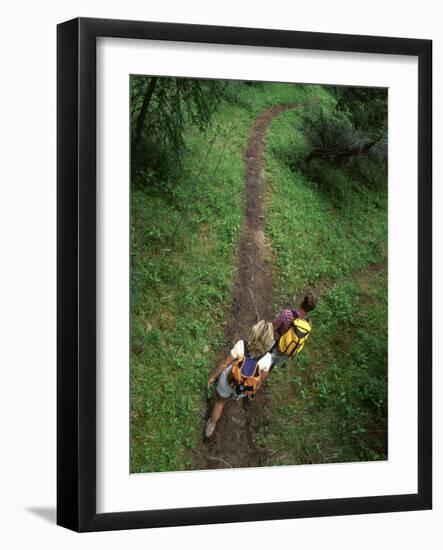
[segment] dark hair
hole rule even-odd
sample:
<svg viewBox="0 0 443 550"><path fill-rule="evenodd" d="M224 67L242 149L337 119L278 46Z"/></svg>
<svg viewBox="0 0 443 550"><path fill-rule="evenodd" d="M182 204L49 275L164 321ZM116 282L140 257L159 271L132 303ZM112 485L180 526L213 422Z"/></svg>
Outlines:
<svg viewBox="0 0 443 550"><path fill-rule="evenodd" d="M315 295L311 292L308 292L304 297L300 305L300 306L304 311L308 312L314 309L317 305L317 299Z"/></svg>

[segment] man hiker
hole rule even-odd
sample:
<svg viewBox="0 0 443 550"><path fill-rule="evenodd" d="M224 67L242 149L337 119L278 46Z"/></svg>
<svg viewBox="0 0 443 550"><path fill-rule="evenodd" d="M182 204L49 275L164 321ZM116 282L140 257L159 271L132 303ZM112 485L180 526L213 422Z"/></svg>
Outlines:
<svg viewBox="0 0 443 550"><path fill-rule="evenodd" d="M309 292L304 297L300 305L297 309L284 309L276 316L273 322L273 326L275 343L271 351L273 362L273 366L281 366L298 355L302 349L312 329L312 324L307 314L317 306L317 300L313 293Z"/></svg>

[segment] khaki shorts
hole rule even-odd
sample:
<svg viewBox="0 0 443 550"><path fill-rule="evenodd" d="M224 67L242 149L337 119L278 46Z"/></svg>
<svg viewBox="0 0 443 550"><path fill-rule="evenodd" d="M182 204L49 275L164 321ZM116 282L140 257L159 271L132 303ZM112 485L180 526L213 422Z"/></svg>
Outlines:
<svg viewBox="0 0 443 550"><path fill-rule="evenodd" d="M226 399L229 398L236 400L243 398L246 394L238 394L235 390L229 383L229 375L232 369L232 363L221 373L218 379L217 388L217 392L219 396Z"/></svg>

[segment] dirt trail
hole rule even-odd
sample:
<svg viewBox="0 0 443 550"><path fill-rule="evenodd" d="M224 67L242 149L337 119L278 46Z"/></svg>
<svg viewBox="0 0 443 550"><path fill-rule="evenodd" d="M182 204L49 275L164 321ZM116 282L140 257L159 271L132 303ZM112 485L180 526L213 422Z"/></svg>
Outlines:
<svg viewBox="0 0 443 550"><path fill-rule="evenodd" d="M264 220L262 212L263 196L265 192L264 163L265 136L267 128L272 119L283 111L300 107L300 104L279 104L265 111L256 120L250 131L248 143L244 158L246 186L245 191L246 198L245 215L237 249L237 269L232 291L232 304L226 330L226 341L230 347L239 339L247 338L249 330L258 319L270 320L273 293L272 256L269 244L264 233ZM264 405L265 398L263 388L259 393L249 409L245 412L241 401L229 401L225 406L223 414L211 439L204 442L196 452L196 465L198 469L231 468L254 466L259 466L261 462L261 454L254 441L254 436L260 423L260 410ZM230 351L227 347L220 359ZM213 403L212 399L208 404L208 412Z"/></svg>
<svg viewBox="0 0 443 550"><path fill-rule="evenodd" d="M305 107L302 103L279 104L263 112L256 120L250 131L248 143L244 159L246 187L245 192L246 198L245 215L237 249L237 270L231 294L232 302L225 333L227 345L218 358L223 359L237 340L248 337L249 330L258 319L271 320L273 313L271 309L273 301L273 269L272 252L264 232L263 197L266 190L266 183L264 175L264 155L266 130L274 117L286 110ZM255 467L265 465L266 453L256 445L255 436L261 423L265 421L266 391L265 383L249 408L245 411L242 401L228 401L213 436L208 440L203 439L195 454L195 468L200 470L226 468ZM355 277L364 280L370 272L377 272L387 268L387 262L369 265L366 270L349 274L345 278ZM320 295L335 282L326 277L311 288ZM214 402L213 398L207 401L207 418ZM315 104L318 98L314 96L311 101ZM302 291L295 301L302 297Z"/></svg>

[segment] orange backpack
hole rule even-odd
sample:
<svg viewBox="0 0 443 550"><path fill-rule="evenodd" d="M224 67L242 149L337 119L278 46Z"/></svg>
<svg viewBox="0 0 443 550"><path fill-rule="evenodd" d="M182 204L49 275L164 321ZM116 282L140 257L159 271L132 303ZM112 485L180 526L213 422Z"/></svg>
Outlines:
<svg viewBox="0 0 443 550"><path fill-rule="evenodd" d="M245 349L245 353L244 357L237 359L233 362L229 380L230 384L235 390L238 395L243 394L250 397L253 397L257 389L260 379L260 375L258 365L259 358L253 358L248 355L246 342L244 342Z"/></svg>

